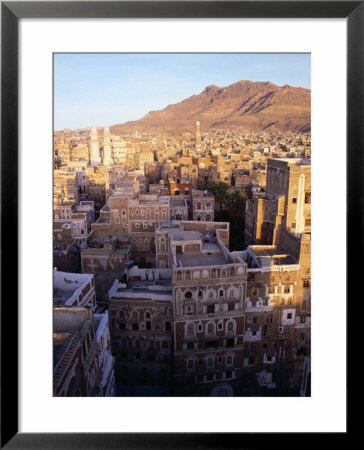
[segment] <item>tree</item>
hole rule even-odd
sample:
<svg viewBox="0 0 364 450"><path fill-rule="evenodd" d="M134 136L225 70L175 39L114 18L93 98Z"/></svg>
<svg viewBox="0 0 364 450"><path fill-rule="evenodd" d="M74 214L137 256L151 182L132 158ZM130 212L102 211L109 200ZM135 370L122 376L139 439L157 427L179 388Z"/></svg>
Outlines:
<svg viewBox="0 0 364 450"><path fill-rule="evenodd" d="M207 190L214 196L215 200L215 201L219 203L219 216L220 222L222 219L222 214L223 204L228 198L228 194L229 186L227 183L220 181L218 182L211 180L207 183Z"/></svg>
<svg viewBox="0 0 364 450"><path fill-rule="evenodd" d="M237 189L235 191L228 195L226 202L228 206L230 216L235 225L242 221L245 214L245 209L247 197L245 193Z"/></svg>

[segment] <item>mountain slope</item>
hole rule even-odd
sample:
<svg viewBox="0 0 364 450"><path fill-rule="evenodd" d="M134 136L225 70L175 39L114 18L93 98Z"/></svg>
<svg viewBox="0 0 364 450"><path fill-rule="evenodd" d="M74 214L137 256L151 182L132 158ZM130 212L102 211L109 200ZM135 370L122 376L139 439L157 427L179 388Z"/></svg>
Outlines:
<svg viewBox="0 0 364 450"><path fill-rule="evenodd" d="M200 121L202 131L214 128L245 129L275 131L289 131L304 132L310 130L310 114L311 92L307 89L288 86L279 87L270 82L254 82L243 80L223 88L214 85L208 86L200 94L192 96L176 104L170 105L162 110L150 112L141 119L110 127L113 133L122 132L145 131L149 132L154 131L193 131L195 121Z"/></svg>

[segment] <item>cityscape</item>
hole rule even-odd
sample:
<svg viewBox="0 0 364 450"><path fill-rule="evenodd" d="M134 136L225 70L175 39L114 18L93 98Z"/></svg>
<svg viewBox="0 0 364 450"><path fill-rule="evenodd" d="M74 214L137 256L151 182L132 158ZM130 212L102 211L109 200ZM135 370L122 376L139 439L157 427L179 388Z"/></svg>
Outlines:
<svg viewBox="0 0 364 450"><path fill-rule="evenodd" d="M310 77L310 60L307 54L163 55L78 55L56 54L54 58L53 205L53 395L72 397L183 397L187 396L270 397L309 397L311 393L311 94L309 83L297 75ZM182 81L180 61L194 74L197 84ZM77 81L79 61L93 65L89 81L85 80L81 69ZM94 107L82 100L82 82L89 103L94 92ZM163 68L163 78L176 82L157 83ZM100 100L101 96L111 99L110 108ZM153 98L159 88L163 99L159 102ZM118 70L123 83L122 93L115 83L119 83ZM140 74L142 64L147 62L144 79ZM149 110L150 98L156 103Z"/></svg>

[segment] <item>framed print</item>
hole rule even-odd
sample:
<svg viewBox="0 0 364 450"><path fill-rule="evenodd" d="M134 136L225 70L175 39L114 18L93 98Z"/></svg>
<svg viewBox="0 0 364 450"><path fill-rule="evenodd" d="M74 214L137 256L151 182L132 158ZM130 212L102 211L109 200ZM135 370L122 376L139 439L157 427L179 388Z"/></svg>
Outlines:
<svg viewBox="0 0 364 450"><path fill-rule="evenodd" d="M78 448L213 447L261 447L266 441L281 442L283 433L298 433L307 444L311 433L331 433L339 440L348 439L347 384L347 300L359 268L352 249L361 243L362 230L363 18L363 2L244 1L10 2L1 2L2 63L1 166L2 191L1 402L1 445L7 448ZM312 158L312 262L311 257L311 154ZM69 359L71 346L82 362ZM53 291L53 309L48 306Z"/></svg>

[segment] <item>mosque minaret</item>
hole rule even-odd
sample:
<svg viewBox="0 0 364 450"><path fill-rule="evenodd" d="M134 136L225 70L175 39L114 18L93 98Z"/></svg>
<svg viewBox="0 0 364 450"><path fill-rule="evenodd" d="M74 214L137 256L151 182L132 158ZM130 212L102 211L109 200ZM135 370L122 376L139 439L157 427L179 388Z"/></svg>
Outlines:
<svg viewBox="0 0 364 450"><path fill-rule="evenodd" d="M94 167L99 165L101 164L100 149L99 141L98 136L98 132L96 127L92 127L91 132L90 156L90 165Z"/></svg>
<svg viewBox="0 0 364 450"><path fill-rule="evenodd" d="M114 162L112 158L112 153L111 140L109 127L105 127L104 132L104 143L103 150L104 148L103 155L103 165L105 166L109 166L114 164Z"/></svg>

